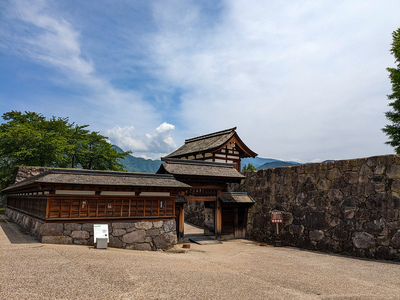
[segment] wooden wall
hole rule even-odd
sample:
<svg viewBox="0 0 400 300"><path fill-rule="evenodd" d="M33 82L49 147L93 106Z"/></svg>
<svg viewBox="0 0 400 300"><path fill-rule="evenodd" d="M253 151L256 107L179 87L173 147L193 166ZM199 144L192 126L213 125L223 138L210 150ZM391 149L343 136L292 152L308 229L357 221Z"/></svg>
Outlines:
<svg viewBox="0 0 400 300"><path fill-rule="evenodd" d="M159 217L175 217L175 196L111 196L81 195L49 195L47 196L12 196L8 198L7 206L20 210L29 214L49 219L99 218L136 218Z"/></svg>

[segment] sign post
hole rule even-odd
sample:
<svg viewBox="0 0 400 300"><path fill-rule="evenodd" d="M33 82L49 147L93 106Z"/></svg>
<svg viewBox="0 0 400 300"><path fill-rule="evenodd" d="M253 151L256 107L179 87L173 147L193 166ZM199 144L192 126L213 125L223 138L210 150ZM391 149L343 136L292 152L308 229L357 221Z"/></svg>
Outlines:
<svg viewBox="0 0 400 300"><path fill-rule="evenodd" d="M281 211L272 211L271 214L271 222L276 224L276 230L277 238L275 241L275 245L276 247L280 247L281 245L279 229L279 223L283 223L283 215Z"/></svg>
<svg viewBox="0 0 400 300"><path fill-rule="evenodd" d="M96 244L96 248L99 249L106 249L109 241L108 224L94 224L94 243Z"/></svg>

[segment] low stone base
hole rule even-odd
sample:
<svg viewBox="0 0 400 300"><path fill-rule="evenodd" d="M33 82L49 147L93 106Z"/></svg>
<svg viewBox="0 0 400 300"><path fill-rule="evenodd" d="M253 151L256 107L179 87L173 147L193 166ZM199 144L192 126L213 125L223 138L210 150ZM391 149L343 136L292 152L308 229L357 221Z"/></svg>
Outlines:
<svg viewBox="0 0 400 300"><path fill-rule="evenodd" d="M118 222L108 223L109 233L109 247L130 249L137 250L166 250L177 244L177 237L175 220L170 220L166 221L127 222ZM6 208L6 215L24 228L30 231L30 233L43 243L58 244L94 245L93 228L94 223L48 223L12 209Z"/></svg>

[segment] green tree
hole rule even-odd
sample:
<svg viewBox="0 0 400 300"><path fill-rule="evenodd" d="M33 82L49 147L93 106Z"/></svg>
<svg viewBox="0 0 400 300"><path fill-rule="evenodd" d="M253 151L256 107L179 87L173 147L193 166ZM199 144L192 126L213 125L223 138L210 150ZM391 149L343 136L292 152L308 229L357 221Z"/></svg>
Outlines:
<svg viewBox="0 0 400 300"><path fill-rule="evenodd" d="M400 28L399 28L392 33L393 41L390 51L393 56L394 54L396 67L394 68L387 68L392 85L392 94L388 95L388 99L392 101L388 106L391 106L391 110L385 113L386 117L393 123L385 126L382 130L386 133L390 140L385 143L394 147L397 154L400 154Z"/></svg>
<svg viewBox="0 0 400 300"><path fill-rule="evenodd" d="M242 172L251 171L257 171L257 168L253 165L250 163L246 165L245 163L244 167L243 165Z"/></svg>
<svg viewBox="0 0 400 300"><path fill-rule="evenodd" d="M120 153L113 148L107 141L107 137L101 135L97 132L91 132L85 128L89 125L80 126L69 122L69 118L59 118L53 117L48 120L41 114L33 112L28 112L22 113L18 111L13 111L2 114L2 118L7 122L0 125L0 184L2 189L12 182L15 177L16 171L19 165L50 167L79 167L88 169L125 171L123 167L118 160L123 158L132 152L129 151Z"/></svg>
<svg viewBox="0 0 400 300"><path fill-rule="evenodd" d="M77 162L85 169L107 170L126 171L122 164L119 163L119 159L123 159L127 155L131 153L130 151L126 152L119 153L116 149L113 148L111 144L106 141L107 137L102 136L97 132L91 132L90 134L86 135L84 139L77 144L76 151Z"/></svg>

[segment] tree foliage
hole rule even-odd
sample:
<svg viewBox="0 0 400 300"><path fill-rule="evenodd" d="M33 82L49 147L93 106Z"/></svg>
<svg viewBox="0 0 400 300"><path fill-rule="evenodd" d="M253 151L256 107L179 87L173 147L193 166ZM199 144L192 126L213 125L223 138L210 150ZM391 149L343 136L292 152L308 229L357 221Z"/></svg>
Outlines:
<svg viewBox="0 0 400 300"><path fill-rule="evenodd" d="M73 123L69 123L69 119L65 118L53 117L48 120L41 114L34 112L28 112L22 113L17 111L3 113L2 117L6 122L0 125L0 183L2 188L11 183L15 175L16 169L21 165L31 166L72 168L79 167L86 169L109 170L124 171L123 166L119 163L119 159L123 159L127 155L131 153L130 151L120 153L113 148L107 141L107 137L101 135L97 132L91 132L86 129L88 125L79 126Z"/></svg>
<svg viewBox="0 0 400 300"><path fill-rule="evenodd" d="M392 94L388 95L388 99L392 101L389 105L392 109L385 114L387 118L392 122L390 125L387 125L382 129L390 139L385 143L394 147L397 154L400 154L400 28L392 33L393 41L392 46L389 52L394 55L396 67L394 68L387 68L392 85Z"/></svg>
<svg viewBox="0 0 400 300"><path fill-rule="evenodd" d="M250 163L246 165L245 163L244 167L243 165L242 172L251 171L257 171L257 168L253 165Z"/></svg>

